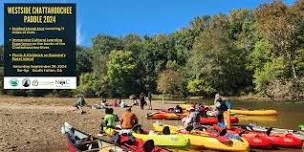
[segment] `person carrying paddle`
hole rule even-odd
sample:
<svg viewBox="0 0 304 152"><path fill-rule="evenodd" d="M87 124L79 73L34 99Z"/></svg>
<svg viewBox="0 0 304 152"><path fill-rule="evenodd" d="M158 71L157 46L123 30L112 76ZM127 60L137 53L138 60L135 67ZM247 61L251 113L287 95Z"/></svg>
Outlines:
<svg viewBox="0 0 304 152"><path fill-rule="evenodd" d="M224 112L228 110L228 107L222 99L221 97L218 97L215 104L215 107L218 112L217 116L218 122L219 123L223 123L224 121Z"/></svg>
<svg viewBox="0 0 304 152"><path fill-rule="evenodd" d="M123 129L129 129L134 128L132 127L138 123L138 119L134 113L133 114L130 106L128 109L127 107L127 110L122 114L120 122L122 130Z"/></svg>

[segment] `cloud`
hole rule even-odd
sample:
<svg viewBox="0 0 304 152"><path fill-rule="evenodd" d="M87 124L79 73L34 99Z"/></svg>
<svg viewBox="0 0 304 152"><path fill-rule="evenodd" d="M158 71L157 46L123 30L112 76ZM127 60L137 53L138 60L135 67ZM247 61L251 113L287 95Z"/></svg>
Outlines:
<svg viewBox="0 0 304 152"><path fill-rule="evenodd" d="M77 45L81 45L83 42L84 38L83 34L81 30L81 25L79 24L77 24L76 37L76 43Z"/></svg>

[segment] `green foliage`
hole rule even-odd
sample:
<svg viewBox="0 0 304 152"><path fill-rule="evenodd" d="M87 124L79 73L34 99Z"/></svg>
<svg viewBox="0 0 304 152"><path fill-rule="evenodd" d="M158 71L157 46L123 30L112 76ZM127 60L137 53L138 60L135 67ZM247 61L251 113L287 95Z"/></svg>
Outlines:
<svg viewBox="0 0 304 152"><path fill-rule="evenodd" d="M215 92L215 89L211 87L209 83L202 81L204 80L195 79L194 80L190 80L188 83L187 88L190 93L194 95L211 94Z"/></svg>
<svg viewBox="0 0 304 152"><path fill-rule="evenodd" d="M271 61L272 62L267 62L263 67L262 69L257 69L254 74L254 78L255 78L254 82L256 86L255 88L258 92L263 94L264 95L268 95L266 91L267 91L267 87L269 84L271 82L278 79L284 74L286 66L285 68L285 66L283 58L276 58Z"/></svg>
<svg viewBox="0 0 304 152"><path fill-rule="evenodd" d="M94 97L98 95L100 88L100 81L96 73L92 72L93 73L84 73L80 75L79 81L79 85L75 91L76 94L80 94L85 96L88 97Z"/></svg>
<svg viewBox="0 0 304 152"><path fill-rule="evenodd" d="M248 64L248 68L251 70L262 69L265 63L269 61L270 61L270 53L273 46L272 45L269 41L265 39L261 39L255 43L254 50L250 53L249 58L250 63Z"/></svg>
<svg viewBox="0 0 304 152"><path fill-rule="evenodd" d="M92 57L88 50L88 49L78 46L76 50L76 71L79 76L81 73L85 73L90 72L93 70L92 67Z"/></svg>
<svg viewBox="0 0 304 152"><path fill-rule="evenodd" d="M102 95L119 96L123 97L133 94L148 91L174 96L184 95L189 93L193 95L211 95L216 91L226 95L238 95L255 91L264 95L275 97L275 94L298 100L301 95L297 89L303 84L304 70L304 17L303 13L304 1L297 0L293 5L286 5L281 1L275 1L261 5L255 10L240 9L234 10L227 14L218 14L211 16L199 16L190 21L188 26L170 34L159 34L151 36L140 36L132 33L122 37L117 37L101 34L92 39L92 47L88 48L77 47L77 73L81 83L75 93L80 93L89 96ZM52 91L44 91L40 92L15 90L7 92L16 95L32 95L49 93ZM71 96L70 91L54 91L51 93L63 96ZM0 46L0 56L4 48Z"/></svg>
<svg viewBox="0 0 304 152"><path fill-rule="evenodd" d="M181 76L178 71L170 70L166 70L160 73L157 81L158 89L162 94L168 95L174 97L178 97L182 96L182 85L181 80L182 80Z"/></svg>
<svg viewBox="0 0 304 152"><path fill-rule="evenodd" d="M120 96L125 97L132 93L133 89L135 89L136 85L136 75L137 65L132 53L133 52L120 50L118 51L112 51L109 56L109 59L106 65L107 65L107 72L106 77L105 79L107 83L111 88L112 96Z"/></svg>

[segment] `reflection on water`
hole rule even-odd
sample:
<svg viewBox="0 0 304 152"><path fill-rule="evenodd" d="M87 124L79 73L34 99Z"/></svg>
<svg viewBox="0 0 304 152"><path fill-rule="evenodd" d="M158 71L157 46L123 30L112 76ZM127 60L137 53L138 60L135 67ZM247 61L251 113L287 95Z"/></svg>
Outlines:
<svg viewBox="0 0 304 152"><path fill-rule="evenodd" d="M298 129L297 127L299 124L304 122L304 104L295 103L273 102L259 102L239 101L235 101L234 103L234 107L242 107L252 109L273 109L278 111L278 116L274 117L273 116L269 117L257 117L256 119L248 117L240 117L241 124L242 123L255 123L259 125L263 125L281 128Z"/></svg>

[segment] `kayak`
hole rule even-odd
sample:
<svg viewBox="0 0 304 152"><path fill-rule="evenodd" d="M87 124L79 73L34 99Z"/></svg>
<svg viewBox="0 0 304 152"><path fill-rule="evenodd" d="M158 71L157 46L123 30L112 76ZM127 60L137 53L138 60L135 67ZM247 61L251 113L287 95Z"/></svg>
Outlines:
<svg viewBox="0 0 304 152"><path fill-rule="evenodd" d="M266 137L272 142L273 146L277 147L292 148L301 148L303 143L303 141L298 137L291 133L281 133L280 134L279 129L273 129L256 126L251 126L249 130L260 136ZM267 134L265 133L270 132Z"/></svg>
<svg viewBox="0 0 304 152"><path fill-rule="evenodd" d="M236 115L240 115L255 116L273 116L277 115L277 111L275 110L242 110L232 109L229 111L238 114Z"/></svg>
<svg viewBox="0 0 304 152"><path fill-rule="evenodd" d="M132 135L137 138L144 140L142 141L153 140L155 145L163 147L178 148L185 148L189 146L190 144L190 143L189 139L183 136L176 134L177 135L172 134L168 135L152 134L140 134L133 132L132 131Z"/></svg>
<svg viewBox="0 0 304 152"><path fill-rule="evenodd" d="M245 140L242 141L234 139L231 139L231 141L229 144L219 141L219 139L212 137L207 134L202 134L198 135L196 134L178 132L182 127L167 125L163 125L155 123L153 125L155 131L162 131L165 126L167 126L170 128L170 132L173 133L177 133L182 135L185 137L189 138L190 140L191 147L197 149L207 149L225 151L236 151L234 152L243 151L248 151L249 149L249 145L247 141Z"/></svg>
<svg viewBox="0 0 304 152"><path fill-rule="evenodd" d="M142 152L146 151L144 149L145 145L156 145L154 141L154 140L149 139L143 140L134 136L131 132L131 130L121 129L123 130L118 130L110 128L105 128L104 131L106 134L112 136L112 137L117 136L119 137L119 143L124 143L124 144L120 146L129 150L127 151L138 152ZM168 152L170 151L165 149L157 146L154 147L152 151L153 152ZM130 136L131 137L133 136L135 141L132 142L134 142L133 144L129 144L128 140L129 140Z"/></svg>
<svg viewBox="0 0 304 152"><path fill-rule="evenodd" d="M304 124L302 124L298 126L300 129L300 130L304 131Z"/></svg>
<svg viewBox="0 0 304 152"><path fill-rule="evenodd" d="M289 133L302 140L303 142L304 140L304 132L302 131L287 129L276 128L272 128L271 133L278 133L285 134ZM261 132L265 132L270 128L268 127L258 126L254 125L247 125L249 126L255 131Z"/></svg>
<svg viewBox="0 0 304 152"><path fill-rule="evenodd" d="M188 147L190 143L189 139L183 136L179 135L169 135L153 134L142 134L136 133L130 130L116 130L111 128L107 128L103 130L105 131L105 133L109 135L112 135L118 132L126 132L130 133L135 137L144 141L153 140L155 145L164 147L177 148L186 148Z"/></svg>
<svg viewBox="0 0 304 152"><path fill-rule="evenodd" d="M127 151L138 152L144 152L148 151L155 152L168 152L170 151L163 148L155 146L154 145L154 141L152 140L148 140L144 142L143 140L137 138L133 138L135 139L133 143L130 143L130 137L127 135L119 135L119 143L125 143L121 145L121 146L127 149L129 150ZM148 149L150 150L145 150Z"/></svg>
<svg viewBox="0 0 304 152"><path fill-rule="evenodd" d="M267 137L261 136L257 134L254 132L246 131L240 128L237 128L233 127L235 128L231 128L227 131L227 135L229 138L230 134L234 134L233 135L232 137L236 136L240 136L246 140L247 140L251 148L258 148L267 149L272 147L273 146L271 142ZM220 131L223 129L216 125L214 125L213 128L214 129L218 131Z"/></svg>
<svg viewBox="0 0 304 152"><path fill-rule="evenodd" d="M188 109L194 106L191 104L179 104L179 106L183 109Z"/></svg>
<svg viewBox="0 0 304 152"><path fill-rule="evenodd" d="M237 116L240 121L240 122L244 123L259 122L276 122L277 120L277 116L249 116L243 115L239 115Z"/></svg>
<svg viewBox="0 0 304 152"><path fill-rule="evenodd" d="M218 123L218 119L215 117L201 117L200 119L200 123L205 125L209 125L216 124ZM230 119L230 123L238 123L239 121L237 117L231 116Z"/></svg>
<svg viewBox="0 0 304 152"><path fill-rule="evenodd" d="M175 120L179 120L187 116L189 113L186 112L184 113L179 114L171 112L167 112L161 111L162 112L158 112L150 114L148 112L147 117L147 118L152 119L160 119Z"/></svg>
<svg viewBox="0 0 304 152"><path fill-rule="evenodd" d="M290 148L302 148L302 146L303 142L298 138L293 135L288 133L289 134L284 134L272 133L269 135L264 134L266 133L259 133L258 135L267 137L267 138L271 140L272 144L277 147Z"/></svg>
<svg viewBox="0 0 304 152"><path fill-rule="evenodd" d="M67 145L69 152L80 152L84 151L99 152L105 152L112 151L121 152L125 152L126 150L116 145L109 142L107 142L104 140L99 139L95 137L93 137L88 134L81 131L77 129L72 127L71 125L66 122L65 122L61 130L63 134L65 134L67 141Z"/></svg>

